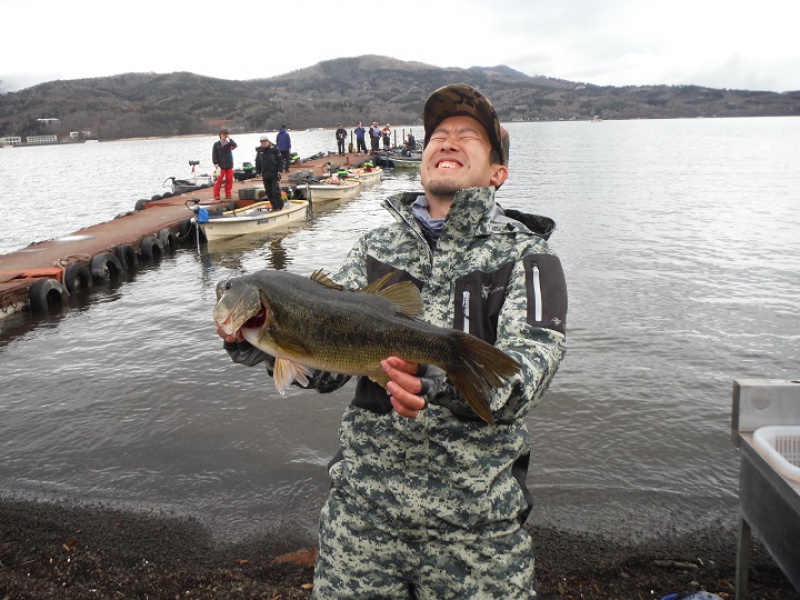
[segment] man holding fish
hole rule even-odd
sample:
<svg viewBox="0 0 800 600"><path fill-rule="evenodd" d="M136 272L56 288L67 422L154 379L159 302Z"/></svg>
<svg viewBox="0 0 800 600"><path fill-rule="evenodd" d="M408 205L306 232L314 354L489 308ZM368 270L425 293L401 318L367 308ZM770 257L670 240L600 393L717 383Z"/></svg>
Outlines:
<svg viewBox="0 0 800 600"><path fill-rule="evenodd" d="M403 193L382 203L397 221L364 234L332 278L320 272L301 283L290 274L266 271L220 283L214 317L232 360L252 366L264 360L280 390L293 382L324 392L341 387L353 375L359 376L355 397L342 418L339 434L341 450L328 469L333 484L320 519L320 551L315 570L313 598L456 598L535 599L533 544L523 525L532 507L525 482L531 445L525 419L544 394L565 353L566 285L560 262L546 241L555 226L551 219L500 208L494 193L508 178L509 139L489 101L474 88L457 83L436 90L424 104L425 146L420 173L424 192Z"/></svg>

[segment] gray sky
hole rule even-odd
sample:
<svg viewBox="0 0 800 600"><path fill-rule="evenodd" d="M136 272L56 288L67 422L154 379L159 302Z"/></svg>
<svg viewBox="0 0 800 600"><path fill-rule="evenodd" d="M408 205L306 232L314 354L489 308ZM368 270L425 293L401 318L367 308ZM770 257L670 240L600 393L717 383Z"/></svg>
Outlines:
<svg viewBox="0 0 800 600"><path fill-rule="evenodd" d="M796 0L613 0L447 0L401 0L393 2L345 2L310 0L210 1L140 0L135 2L28 0L0 0L4 22L2 55L0 59L0 91L13 91L45 81L114 75L123 73L187 71L224 79L249 79L273 76L314 65L321 60L375 54L444 67L494 66L503 64L525 73L602 85L689 84L721 88L779 91L800 90L800 45L796 28L800 20L800 1Z"/></svg>

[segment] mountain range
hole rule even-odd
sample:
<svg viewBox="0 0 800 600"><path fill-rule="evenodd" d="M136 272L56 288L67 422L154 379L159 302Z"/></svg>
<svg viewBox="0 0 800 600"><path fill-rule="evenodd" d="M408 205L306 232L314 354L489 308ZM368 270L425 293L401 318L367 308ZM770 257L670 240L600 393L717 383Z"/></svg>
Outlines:
<svg viewBox="0 0 800 600"><path fill-rule="evenodd" d="M421 123L421 110L428 93L443 85L462 81L479 89L491 99L502 121L669 118L772 116L800 116L800 91L778 93L774 92L718 89L690 85L602 86L539 76L529 76L506 66L461 68L446 68L374 55L325 60L313 66L273 77L244 80L223 80L186 72L164 73L130 73L108 77L50 81L19 91L0 94L0 137L53 133L66 137L70 131L91 132L91 137L104 140L135 137L204 134L215 133L223 124L234 132L273 131L284 123L294 130L321 127L334 127L340 122L350 129L360 120L366 125L374 121L413 125Z"/></svg>

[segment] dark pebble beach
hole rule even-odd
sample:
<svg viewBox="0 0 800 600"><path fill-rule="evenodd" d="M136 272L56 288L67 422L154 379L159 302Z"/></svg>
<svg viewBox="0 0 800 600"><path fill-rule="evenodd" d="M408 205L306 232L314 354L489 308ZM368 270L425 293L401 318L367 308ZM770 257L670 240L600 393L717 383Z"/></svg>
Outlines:
<svg viewBox="0 0 800 600"><path fill-rule="evenodd" d="M170 515L123 511L102 506L77 506L72 504L3 499L0 503L0 600L101 599L298 599L309 598L313 578L314 540L298 538L290 526L265 536L231 544L217 544L198 520ZM638 543L624 544L588 534L532 527L537 553L537 580L540 599L658 599L675 592L705 590L724 598L734 598L736 539L735 526L713 525L698 531ZM749 600L800 600L798 594L758 541L754 538L749 575Z"/></svg>

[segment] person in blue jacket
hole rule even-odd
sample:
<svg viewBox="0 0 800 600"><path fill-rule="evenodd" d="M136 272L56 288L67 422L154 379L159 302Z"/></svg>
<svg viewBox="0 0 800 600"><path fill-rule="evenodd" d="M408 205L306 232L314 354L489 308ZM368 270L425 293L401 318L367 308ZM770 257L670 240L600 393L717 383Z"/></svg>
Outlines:
<svg viewBox="0 0 800 600"><path fill-rule="evenodd" d="M362 124L362 122L358 122L358 124L354 131L356 138L357 146L357 150L356 154L360 155L363 149L364 155L367 155L367 150L366 143L365 139L366 131Z"/></svg>
<svg viewBox="0 0 800 600"><path fill-rule="evenodd" d="M283 158L283 167L286 172L289 172L289 168L291 161L291 139L289 134L287 131L287 125L283 123L277 135L276 140L277 149L279 150Z"/></svg>

